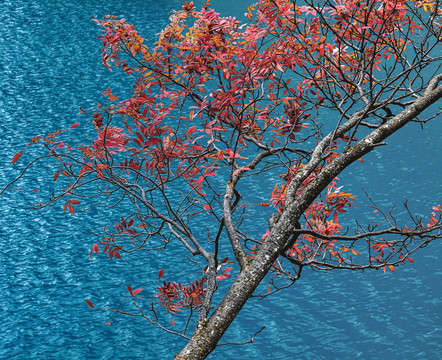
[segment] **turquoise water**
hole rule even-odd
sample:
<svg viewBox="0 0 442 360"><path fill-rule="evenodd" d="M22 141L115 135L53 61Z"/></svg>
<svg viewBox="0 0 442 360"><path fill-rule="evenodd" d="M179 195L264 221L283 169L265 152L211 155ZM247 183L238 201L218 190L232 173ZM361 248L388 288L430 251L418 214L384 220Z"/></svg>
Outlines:
<svg viewBox="0 0 442 360"><path fill-rule="evenodd" d="M141 319L118 317L106 326L110 314L91 310L84 302L85 297L102 306L115 306L127 293L126 286L151 288L163 257L145 257L140 254L112 262L102 256L89 259L89 250L96 240L90 232L108 223L97 210L75 216L64 214L61 204L37 212L27 206L35 199L33 193L18 190L38 188L40 192L49 191L52 184L44 177L47 169L43 166L32 170L26 178L0 198L0 359L169 359L185 345L184 340L166 334ZM388 274L379 272L322 274L305 271L302 280L279 296L263 301L250 301L223 340L228 341L245 341L262 326L267 326L253 344L239 347L222 346L212 355L211 359L384 359L439 359L442 348L441 295L442 253L440 243L434 243L414 258L416 263ZM126 82L119 72L109 73L100 63L99 30L89 18L109 13L124 17L135 25L147 39L152 39L166 23L168 14L180 1L33 1L3 1L0 32L0 184L5 184L19 174L22 165L11 167L11 159L32 137L82 122L79 132L86 131L89 120L77 116L80 106L87 108L101 100L100 91L109 87L124 90ZM416 125L397 134L389 142L391 146L380 149L349 169L341 177L347 191L359 194L359 206L352 214L362 222L373 215L364 204L363 188L384 207L398 203L397 219L407 220L401 204L406 198L417 215L426 216L430 205L442 202L441 122L440 117L422 131ZM233 14L241 14L245 6L233 1L211 1L215 7ZM266 224L266 214L256 214L249 225ZM252 187L258 200L267 196L259 184ZM173 272L181 272L179 262L172 264ZM32 157L30 153L23 156L20 165ZM118 214L106 213L109 218Z"/></svg>

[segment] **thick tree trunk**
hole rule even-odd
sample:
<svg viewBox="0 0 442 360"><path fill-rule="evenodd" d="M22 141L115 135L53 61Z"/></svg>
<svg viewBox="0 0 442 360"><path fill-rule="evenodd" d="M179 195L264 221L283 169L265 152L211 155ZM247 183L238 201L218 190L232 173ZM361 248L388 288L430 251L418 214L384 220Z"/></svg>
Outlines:
<svg viewBox="0 0 442 360"><path fill-rule="evenodd" d="M399 114L372 132L356 144L340 155L330 164L324 168L297 198L287 199L285 208L278 222L274 225L256 257L245 266L212 316L203 323L199 325L192 338L181 352L175 356L175 360L192 360L205 359L215 348L218 342L246 302L267 273L273 263L284 249L297 221L308 207L333 179L349 165L372 150L376 146L407 123L415 118L423 111L442 97L442 86L436 87L442 79L442 75L438 75L430 83L423 96L419 98Z"/></svg>
<svg viewBox="0 0 442 360"><path fill-rule="evenodd" d="M205 359L214 349L220 339L251 295L267 273L273 263L279 255L283 248L294 227L284 221L280 221L274 228L273 237L273 241L267 241L255 259L245 266L212 316L196 330L192 338L186 346L175 358L175 360L182 359L192 360Z"/></svg>

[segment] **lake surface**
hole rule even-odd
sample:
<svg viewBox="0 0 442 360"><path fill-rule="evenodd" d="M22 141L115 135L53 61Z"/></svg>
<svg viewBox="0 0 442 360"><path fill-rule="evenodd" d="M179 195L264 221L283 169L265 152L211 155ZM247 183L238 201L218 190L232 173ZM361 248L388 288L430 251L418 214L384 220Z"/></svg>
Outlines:
<svg viewBox="0 0 442 360"><path fill-rule="evenodd" d="M127 293L126 285L149 289L154 285L161 258L134 255L115 262L101 256L89 259L90 248L98 240L90 233L109 223L98 210L72 216L63 212L62 203L38 212L29 208L36 195L28 189L50 190L52 183L45 178L46 170L44 166L31 170L28 176L0 198L0 359L169 359L185 345L184 340L166 334L142 320L120 316L113 319L111 326L105 326L110 314L91 310L83 300L88 299L102 306L116 306ZM414 257L415 263L398 269L394 273L370 272L364 273L334 272L323 274L306 271L295 286L275 297L262 301L250 301L225 336L224 341L245 341L262 326L267 326L251 346L220 346L210 359L439 359L442 352L442 248L439 242L430 245ZM11 167L11 159L32 137L68 127L75 122L81 121L78 131L87 133L91 120L78 117L79 106L86 108L103 100L99 92L109 87L118 92L127 91L124 77L118 72L108 72L100 63L100 30L91 20L91 16L100 17L105 14L113 14L128 19L149 41L164 27L171 9L180 5L180 1L123 0L3 1L0 29L0 187L19 174L24 163L32 157L31 153L24 154L19 165ZM407 198L412 211L426 219L432 204L442 203L442 140L442 124L440 116L422 131L416 125L405 129L391 139L389 145L367 156L364 164L356 164L340 177L345 189L358 195L360 206L351 213L363 222L373 216L364 199L362 187L386 209L398 203L398 220L406 221L406 213L400 205ZM222 13L239 16L246 7L239 2L217 0L211 4ZM267 214L257 214L251 223L266 222ZM256 197L267 197L256 183ZM174 272L181 272L178 262L172 265Z"/></svg>

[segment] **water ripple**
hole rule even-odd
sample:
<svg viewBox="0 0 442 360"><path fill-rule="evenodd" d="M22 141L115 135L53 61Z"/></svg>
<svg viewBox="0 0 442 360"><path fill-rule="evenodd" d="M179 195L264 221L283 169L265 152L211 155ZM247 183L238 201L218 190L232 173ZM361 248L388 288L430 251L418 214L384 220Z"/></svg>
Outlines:
<svg viewBox="0 0 442 360"><path fill-rule="evenodd" d="M0 199L0 327L0 359L168 359L184 345L184 341L167 335L139 319L119 317L114 319L110 327L105 325L109 314L93 311L83 302L86 297L104 306L115 306L126 294L125 285L150 288L162 261L171 261L177 275L186 272L171 255L161 254L147 262L140 254L113 263L101 257L88 258L91 245L96 241L89 231L102 227L106 221L98 211L72 216L64 213L61 204L37 212L28 207L35 198L35 193L17 190L38 188L40 192L50 192L52 184L45 181L46 164L35 168ZM248 303L223 340L228 341L244 341L263 326L268 326L256 339L254 344L241 347L222 346L210 359L349 359L437 359L442 351L441 310L441 246L431 246L415 258L416 263L393 274L373 273L361 274L351 273L319 274L306 271L297 284L277 297ZM0 184L6 184L19 174L20 166L11 167L11 158L33 137L66 127L77 121L78 107L89 107L99 100L99 92L107 86L122 92L127 90L120 74L107 72L100 63L99 30L90 20L91 15L99 17L107 13L123 16L136 24L142 34L150 38L164 26L169 12L179 1L158 2L133 0L104 2L99 0L31 1L3 1L0 29ZM342 177L348 189L363 198L361 186L387 207L408 197L420 199L412 204L419 214L426 215L428 204L440 199L442 188L440 180L440 161L433 155L441 152L441 125L436 123L427 132L419 134L420 147L414 146L416 128L392 139L393 151L379 150L368 157L364 166L350 168ZM253 190L253 195L244 195L249 203L268 201L267 183L271 185L275 179L253 180L243 189ZM265 229L269 212L257 211L243 223L245 228L252 229L250 235L259 237ZM219 2L225 11L240 14L238 1ZM367 209L357 208L350 215L368 219L372 216ZM31 150L23 155L22 164L34 156Z"/></svg>

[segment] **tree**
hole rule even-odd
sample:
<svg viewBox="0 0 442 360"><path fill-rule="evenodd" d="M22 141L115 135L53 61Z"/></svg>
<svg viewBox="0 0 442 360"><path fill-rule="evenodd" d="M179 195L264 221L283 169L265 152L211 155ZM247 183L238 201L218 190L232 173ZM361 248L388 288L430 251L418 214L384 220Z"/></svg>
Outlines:
<svg viewBox="0 0 442 360"><path fill-rule="evenodd" d="M417 122L423 125L441 113L433 106L442 96L441 58L442 14L441 2L436 0L321 0L309 1L262 0L248 8L246 24L234 18L222 17L204 2L199 11L191 1L170 16L170 23L161 33L153 48L149 48L133 26L112 16L96 21L103 29L103 64L110 69L118 66L135 81L129 98L121 100L108 89L103 91L108 103L82 112L91 114L96 137L88 144L68 144L64 136L69 129L31 139L29 146L41 145L44 153L24 168L22 176L30 166L49 159L55 163L54 181L63 181L48 200L35 205L41 208L61 201L71 213L93 206L128 203L121 209L127 211L113 227L105 229L100 244L92 245L91 256L101 250L112 259L134 251L149 250L168 250L179 243L193 256L188 261L200 274L190 282L162 282L152 300L140 289L128 288L129 296L122 301L132 303L134 311L116 307L113 312L141 316L164 329L190 340L175 359L203 359L213 350L244 304L253 296L267 297L294 284L305 267L320 271L380 269L394 271L396 267L412 260L412 254L442 236L441 205L431 204L428 221L418 218L410 212L410 225L399 225L392 213L371 204L379 217L378 224L356 224L355 228L344 230L338 221L355 198L338 186L338 176L346 168L377 147L386 145L385 140L408 123ZM277 209L266 224L257 224L262 230L263 238L256 238L240 225L252 210L271 205ZM265 184L276 171L281 174L279 182L270 185L267 198L258 204L248 204L249 186L258 176ZM188 310L189 318L181 331L174 330L173 314ZM171 328L159 322L158 306L171 314ZM219 303L213 295L223 290L231 276L235 278ZM196 313L197 319L193 336L186 335L189 323ZM159 271L158 278L173 278L167 265ZM206 234L201 233L201 218L208 225ZM268 280L267 293L256 288ZM20 159L20 152L13 157L13 164Z"/></svg>

